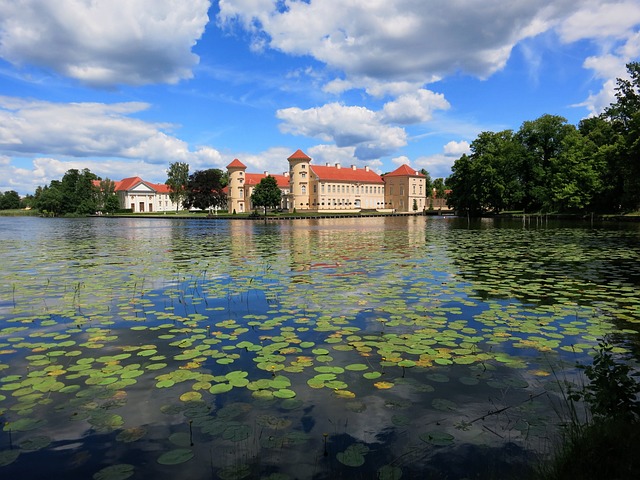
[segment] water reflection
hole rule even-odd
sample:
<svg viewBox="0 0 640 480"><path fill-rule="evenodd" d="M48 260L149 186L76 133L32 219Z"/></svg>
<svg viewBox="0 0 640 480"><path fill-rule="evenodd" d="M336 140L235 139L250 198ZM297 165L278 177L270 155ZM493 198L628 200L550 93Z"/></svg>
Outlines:
<svg viewBox="0 0 640 480"><path fill-rule="evenodd" d="M323 219L283 222L156 219L0 219L0 252L3 264L0 280L0 422L0 474L5 477L42 478L42 465L52 462L70 478L90 478L105 467L131 464L136 478L251 478L280 474L289 478L375 477L402 473L403 477L494 478L498 472L524 472L532 455L546 452L556 431L550 401L556 401L551 365L567 380L575 376L574 361L586 358L597 337L612 332L624 339L640 320L634 259L638 259L637 232L558 227L534 230L517 225L474 224L463 219L414 217ZM627 320L624 327L595 318L596 313Z"/></svg>

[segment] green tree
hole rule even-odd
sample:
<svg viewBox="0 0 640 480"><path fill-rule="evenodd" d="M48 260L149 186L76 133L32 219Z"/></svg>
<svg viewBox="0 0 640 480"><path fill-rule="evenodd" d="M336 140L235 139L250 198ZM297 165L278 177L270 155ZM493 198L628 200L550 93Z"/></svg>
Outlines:
<svg viewBox="0 0 640 480"><path fill-rule="evenodd" d="M167 172L168 177L165 183L170 189L169 197L176 205L176 213L188 195L189 171L189 165L186 163L178 162L170 163L170 166Z"/></svg>
<svg viewBox="0 0 640 480"><path fill-rule="evenodd" d="M0 210L15 209L20 208L21 202L19 194L15 190L10 190L3 193L0 191Z"/></svg>
<svg viewBox="0 0 640 480"><path fill-rule="evenodd" d="M427 192L427 196L431 198L432 186L432 180L430 175L428 171L424 168L420 169L420 173L424 175L426 180L425 187L425 191Z"/></svg>
<svg viewBox="0 0 640 480"><path fill-rule="evenodd" d="M627 65L629 79L617 79L616 100L604 113L603 117L609 121L618 136L617 147L614 151L610 163L610 178L614 183L614 189L618 193L617 204L622 211L640 210L640 63L632 62Z"/></svg>
<svg viewBox="0 0 640 480"><path fill-rule="evenodd" d="M63 212L63 204L64 197L61 186L61 181L55 180L48 185L41 189L37 197L36 206L40 211L46 214L54 216L60 216Z"/></svg>
<svg viewBox="0 0 640 480"><path fill-rule="evenodd" d="M190 175L187 185L187 194L183 204L188 208L194 207L203 210L222 207L226 205L227 201L226 195L223 191L223 187L221 181L224 173L219 169L206 169L208 170L197 171Z"/></svg>
<svg viewBox="0 0 640 480"><path fill-rule="evenodd" d="M62 214L77 214L84 215L94 213L97 209L97 196L98 188L92 183L99 178L89 170L85 168L81 171L75 169L71 169L66 172L61 181L61 189L63 197Z"/></svg>
<svg viewBox="0 0 640 480"><path fill-rule="evenodd" d="M276 179L269 175L260 181L260 183L255 187L251 196L251 201L254 206L259 207L263 207L265 216L267 213L267 208L275 208L279 206L281 201L281 191L277 184Z"/></svg>
<svg viewBox="0 0 640 480"><path fill-rule="evenodd" d="M521 178L524 192L523 207L528 211L536 211L549 204L549 187L548 182L550 178L548 174L552 160L558 156L561 150L563 140L567 134L575 130L575 126L567 124L567 120L560 116L546 114L533 121L525 121L517 133L516 138L520 141L526 152L524 160L521 166Z"/></svg>
<svg viewBox="0 0 640 480"><path fill-rule="evenodd" d="M444 178L435 178L431 184L431 188L436 190L435 191L435 198L445 198L445 190L446 190Z"/></svg>
<svg viewBox="0 0 640 480"><path fill-rule="evenodd" d="M452 191L447 200L447 204L461 214L472 216L479 216L483 211L481 196L478 190L481 183L477 180L475 161L473 157L463 154L462 157L455 161L452 167L452 174L448 177L446 182Z"/></svg>
<svg viewBox="0 0 640 480"><path fill-rule="evenodd" d="M549 191L544 209L548 211L575 212L584 211L592 207L598 194L603 190L602 178L606 169L606 164L597 153L598 149L596 145L576 130L567 134L563 141L563 145L557 156L552 159L548 170L549 180Z"/></svg>
<svg viewBox="0 0 640 480"><path fill-rule="evenodd" d="M115 182L106 177L104 180L100 180L98 190L96 194L97 202L97 209L98 209L107 213L115 213L120 207L120 203L116 193L115 192Z"/></svg>

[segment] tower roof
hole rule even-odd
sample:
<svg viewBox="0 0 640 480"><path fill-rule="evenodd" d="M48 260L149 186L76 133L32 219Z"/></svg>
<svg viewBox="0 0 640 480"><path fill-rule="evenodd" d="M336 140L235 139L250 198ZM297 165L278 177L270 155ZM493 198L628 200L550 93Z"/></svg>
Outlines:
<svg viewBox="0 0 640 480"><path fill-rule="evenodd" d="M301 150L299 149L291 155L288 159L289 160L310 160L312 159Z"/></svg>
<svg viewBox="0 0 640 480"><path fill-rule="evenodd" d="M403 164L395 170L391 172L386 174L385 176L411 176L424 177L424 175L405 164Z"/></svg>
<svg viewBox="0 0 640 480"><path fill-rule="evenodd" d="M227 164L227 169L232 168L242 168L246 169L247 167L240 161L236 158L228 165Z"/></svg>

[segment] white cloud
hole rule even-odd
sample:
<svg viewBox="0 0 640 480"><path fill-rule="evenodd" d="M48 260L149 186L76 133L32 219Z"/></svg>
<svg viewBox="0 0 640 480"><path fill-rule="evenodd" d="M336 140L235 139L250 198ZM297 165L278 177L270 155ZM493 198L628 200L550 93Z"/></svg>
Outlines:
<svg viewBox="0 0 640 480"><path fill-rule="evenodd" d="M97 103L57 103L35 100L23 100L10 97L0 97L0 154L13 155L61 155L71 157L116 157L141 159L149 163L164 163L170 161L183 161L191 163L210 162L220 158L219 153L208 147L202 147L192 152L185 142L167 133L173 126L165 123L149 123L128 116L149 108L149 104L134 102L109 104Z"/></svg>
<svg viewBox="0 0 640 480"><path fill-rule="evenodd" d="M392 162L393 163L399 166L406 164L406 165L410 165L410 159L406 156L403 155L403 156L396 157L391 160Z"/></svg>
<svg viewBox="0 0 640 480"><path fill-rule="evenodd" d="M192 69L198 62L198 56L190 51L202 34L208 21L209 0L98 0L89 2L82 0L23 0L19 2L0 1L0 57L18 66L30 65L51 70L93 86L106 87L119 84L140 85L152 83L174 83L192 76Z"/></svg>
<svg viewBox="0 0 640 480"><path fill-rule="evenodd" d="M378 113L364 107L354 106L345 106L338 103L330 103L319 107L304 110L295 107L277 110L277 117L284 122L280 124L280 130L284 133L290 133L296 135L303 135L320 139L324 141L334 141L337 147L355 147L355 156L361 160L375 159L386 155L407 144L407 135L403 128L386 125L381 121L381 117Z"/></svg>
<svg viewBox="0 0 640 480"><path fill-rule="evenodd" d="M355 157L355 147L338 147L334 145L329 145L324 144L311 147L306 153L311 156L315 164L320 165L340 163L342 165L357 164L361 162Z"/></svg>
<svg viewBox="0 0 640 480"><path fill-rule="evenodd" d="M568 43L584 39L602 38L606 37L617 38L627 38L640 21L640 5L636 0L631 1L597 1L577 2L580 6L577 11L564 20L558 28L561 39Z"/></svg>
<svg viewBox="0 0 640 480"><path fill-rule="evenodd" d="M443 152L432 155L420 157L414 161L418 168L425 168L429 173L432 179L439 178L447 178L451 173L451 168L456 160L464 154L471 153L469 142L463 140L458 142L452 141L443 146Z"/></svg>
<svg viewBox="0 0 640 480"><path fill-rule="evenodd" d="M432 118L432 114L434 110L446 110L451 106L442 94L437 94L429 90L421 89L415 93L402 95L395 100L387 103L384 105L382 114L384 121L388 123L411 124L426 122Z"/></svg>
<svg viewBox="0 0 640 480"><path fill-rule="evenodd" d="M451 141L445 145L443 149L445 155L459 157L463 154L471 154L470 144L466 141L461 141L457 142Z"/></svg>
<svg viewBox="0 0 640 480"><path fill-rule="evenodd" d="M234 22L261 38L271 48L295 55L310 55L329 66L345 73L346 78L332 83L326 88L331 92L357 85L365 87L381 82L408 82L423 85L460 70L484 78L499 70L506 64L513 46L521 39L535 35L549 28L563 12L576 2L568 0L560 0L543 7L536 1L505 2L501 0L487 0L480 5L474 0L461 0L450 2L415 0L312 0L308 2L244 1L220 0L219 24L228 26Z"/></svg>

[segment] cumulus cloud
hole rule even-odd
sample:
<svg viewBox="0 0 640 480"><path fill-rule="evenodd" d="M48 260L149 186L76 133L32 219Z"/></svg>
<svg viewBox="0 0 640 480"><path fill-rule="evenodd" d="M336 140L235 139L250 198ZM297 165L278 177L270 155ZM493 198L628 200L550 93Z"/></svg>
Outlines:
<svg viewBox="0 0 640 480"><path fill-rule="evenodd" d="M404 124L412 124L425 122L431 119L434 110L446 110L451 106L442 94L437 94L429 90L421 89L415 93L402 95L395 100L385 104L383 108L382 116L385 122Z"/></svg>
<svg viewBox="0 0 640 480"><path fill-rule="evenodd" d="M115 179L138 175L143 176L150 181L162 181L166 179L165 170L169 163L179 161L189 163L191 170L207 168L223 168L227 159L217 150L209 146L199 146L192 148L184 141L171 134L174 125L163 123L150 123L131 117L149 107L148 103L130 102L109 104L99 103L57 103L38 100L28 100L0 96L0 158L34 157L32 170L16 167L13 161L0 162L1 173L5 184L0 183L0 188L18 189L22 193L31 193L37 185L42 185L60 177L70 168L89 168L92 172Z"/></svg>
<svg viewBox="0 0 640 480"><path fill-rule="evenodd" d="M289 54L310 55L331 67L344 72L348 79L334 83L329 87L334 91L358 83L364 86L377 80L428 83L459 70L484 78L501 69L508 59L512 48L521 39L538 34L546 29L575 2L564 0L542 7L535 1L507 2L500 0L487 0L480 5L472 0L460 0L453 2L439 2L418 0L375 1L365 0L312 0L308 2L282 2L262 0L221 0L218 21L223 25L237 24L253 33L254 38L261 38L262 44Z"/></svg>
<svg viewBox="0 0 640 480"><path fill-rule="evenodd" d="M451 141L445 145L443 149L445 155L459 157L463 154L470 154L471 152L470 144L466 141L461 141L457 142Z"/></svg>
<svg viewBox="0 0 640 480"><path fill-rule="evenodd" d="M447 178L451 173L451 168L456 160L464 154L471 154L470 145L467 141L451 141L444 145L442 153L437 153L433 155L418 157L415 162L416 168L425 168L429 173L432 179L437 178Z"/></svg>
<svg viewBox="0 0 640 480"><path fill-rule="evenodd" d="M347 106L337 103L330 103L320 107L312 108L305 110L295 107L277 110L277 117L284 122L280 124L280 130L284 133L313 137L325 141L333 141L337 147L355 147L355 156L361 160L375 159L388 154L407 144L407 134L403 128L384 124L380 115L376 112L364 107L354 106Z"/></svg>
<svg viewBox="0 0 640 480"><path fill-rule="evenodd" d="M0 154L11 155L23 155L54 154L73 157L116 157L142 159L149 163L164 163L168 161L203 162L220 161L220 154L209 147L200 147L193 152L185 142L169 134L172 125L164 123L149 123L129 116L149 108L148 104L137 102L107 104L101 103L58 103L36 100L24 100L11 97L0 97Z"/></svg>
<svg viewBox="0 0 640 480"><path fill-rule="evenodd" d="M89 2L82 0L24 0L19 2L0 1L0 57L18 66L29 65L52 70L64 76L71 77L91 86L106 87L119 84L140 85L154 83L173 83L192 77L192 69L198 62L198 56L192 53L191 49L202 34L208 21L209 0L193 0L186 2L179 0L96 0Z"/></svg>
<svg viewBox="0 0 640 480"><path fill-rule="evenodd" d="M421 0L315 0L303 1L249 0L220 0L218 23L229 28L235 25L249 31L260 48L270 48L294 55L309 55L341 74L324 85L325 92L339 94L349 89L362 88L372 96L394 95L401 96L457 72L488 78L505 66L515 45L544 32L555 32L562 42L597 41L602 53L585 61L584 68L593 70L603 84L602 91L594 93L581 105L595 112L601 111L605 100L612 95L611 85L615 78L624 76L625 70L619 67L637 58L640 53L638 26L640 22L640 4L635 0L558 0L554 2L486 0L480 4L474 0L459 0L448 2ZM540 52L528 51L528 59L539 62Z"/></svg>

